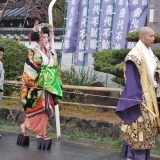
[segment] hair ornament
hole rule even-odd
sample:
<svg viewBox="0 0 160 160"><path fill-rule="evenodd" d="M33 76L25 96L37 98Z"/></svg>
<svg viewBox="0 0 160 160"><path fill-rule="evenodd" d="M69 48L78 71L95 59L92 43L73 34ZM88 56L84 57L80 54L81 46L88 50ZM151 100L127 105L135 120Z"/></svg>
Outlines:
<svg viewBox="0 0 160 160"><path fill-rule="evenodd" d="M41 24L38 24L35 26L34 27L32 30L35 32L37 32L40 37L43 33L42 32L42 28L47 27L49 29L50 35L53 35L53 26L47 23L39 23Z"/></svg>

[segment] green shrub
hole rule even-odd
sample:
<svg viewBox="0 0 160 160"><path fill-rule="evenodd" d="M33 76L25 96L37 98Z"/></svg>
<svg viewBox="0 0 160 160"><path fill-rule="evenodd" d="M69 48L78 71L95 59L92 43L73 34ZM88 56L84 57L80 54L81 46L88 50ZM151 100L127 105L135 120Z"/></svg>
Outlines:
<svg viewBox="0 0 160 160"><path fill-rule="evenodd" d="M138 42L139 38L138 36L138 32L136 31L132 31L134 32L130 32L126 37L126 40L129 42ZM154 43L159 43L160 41L160 34L156 33L155 35L155 39Z"/></svg>
<svg viewBox="0 0 160 160"><path fill-rule="evenodd" d="M129 53L130 49L122 49L118 50L103 50L102 52L98 52L93 54L94 61L93 65L95 70L98 71L111 74L115 76L116 77L112 78L112 81L122 85L124 85L124 79L123 68L124 60L127 54ZM126 40L129 42L136 42L139 40L138 33L137 31L132 31L134 32L130 32L126 37ZM159 43L160 41L160 34L156 33L155 35L155 39L154 43ZM160 59L160 50L153 50L154 54Z"/></svg>
<svg viewBox="0 0 160 160"><path fill-rule="evenodd" d="M22 44L15 40L7 39L0 39L0 45L4 47L5 48L5 52L4 55L3 60L2 60L5 72L5 80L21 80L22 72L23 74L24 63L28 53L28 48L26 47ZM18 95L19 90L20 89L14 86L6 86L5 84L4 89L4 94L8 96L17 95Z"/></svg>
<svg viewBox="0 0 160 160"><path fill-rule="evenodd" d="M98 52L93 54L94 62L94 68L97 72L98 71L111 74L115 76L116 77L112 78L112 81L122 85L124 85L124 80L123 67L124 63L123 63L126 56L129 52L131 50L127 49L123 49L119 50L105 50L101 52ZM154 54L160 59L160 50L153 50Z"/></svg>
<svg viewBox="0 0 160 160"><path fill-rule="evenodd" d="M98 72L96 72L92 69L91 71L89 67L87 70L85 70L82 68L80 68L77 72L73 66L68 70L64 70L62 71L63 83L65 85L71 85L84 86L88 86L93 83L96 82L99 77ZM83 99L84 95L83 96L83 91L74 90L70 89L66 89L65 91L64 89L63 100L64 101L79 102Z"/></svg>
<svg viewBox="0 0 160 160"><path fill-rule="evenodd" d="M96 52L98 53L93 54L94 61L93 65L95 70L98 71L111 74L116 76L116 77L112 79L112 81L123 85L124 84L123 81L123 62L125 57L130 50L128 49L123 49L119 50L105 50L101 52Z"/></svg>
<svg viewBox="0 0 160 160"><path fill-rule="evenodd" d="M126 40L129 42L138 42L139 38L138 36L138 32L136 31L132 31L134 32L130 32L126 37Z"/></svg>
<svg viewBox="0 0 160 160"><path fill-rule="evenodd" d="M8 39L0 39L0 45L1 45L5 48L5 52L4 57L2 61L4 66L5 72L5 79L8 80L20 80L23 71L24 63L28 53L28 48L18 42L14 40Z"/></svg>
<svg viewBox="0 0 160 160"><path fill-rule="evenodd" d="M83 68L78 69L80 70L78 71L77 72L73 66L68 70L63 70L62 72L63 82L64 86L65 84L68 85L74 85L83 86L87 86L97 81L99 75L97 75L99 74L92 69L91 71L89 68L85 71Z"/></svg>

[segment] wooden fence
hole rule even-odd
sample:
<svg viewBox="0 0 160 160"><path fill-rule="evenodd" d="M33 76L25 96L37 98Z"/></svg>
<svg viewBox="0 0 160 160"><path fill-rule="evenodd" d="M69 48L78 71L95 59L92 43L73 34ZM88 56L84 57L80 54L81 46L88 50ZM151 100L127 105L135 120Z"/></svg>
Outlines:
<svg viewBox="0 0 160 160"><path fill-rule="evenodd" d="M122 89L121 88L117 88L101 87L95 87L89 86L91 87L85 86L81 86L67 85L63 85L63 89L75 90L86 91L91 91L106 92L116 92L120 93ZM109 106L99 105L82 103L66 102L59 102L62 104L78 105L83 106L88 106L101 108L114 109L117 107L113 106ZM23 82L21 81L13 81L5 80L4 83L4 85L20 86L22 86ZM11 98L20 99L16 97L3 96L6 98ZM117 98L115 97L111 97L107 96L110 98ZM94 95L97 96L101 96L99 95Z"/></svg>

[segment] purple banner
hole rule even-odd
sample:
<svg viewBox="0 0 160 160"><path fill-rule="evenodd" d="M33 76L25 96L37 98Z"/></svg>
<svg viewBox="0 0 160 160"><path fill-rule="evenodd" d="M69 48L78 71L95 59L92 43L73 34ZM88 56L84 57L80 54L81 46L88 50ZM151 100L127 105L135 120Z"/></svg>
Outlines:
<svg viewBox="0 0 160 160"><path fill-rule="evenodd" d="M101 12L100 23L99 38L98 43L99 43L98 45L99 49L97 50L101 51L105 49L110 49L111 45L111 32L112 22L113 8L113 4L112 0L105 0L107 1L102 1L102 6L101 10L102 10Z"/></svg>
<svg viewBox="0 0 160 160"><path fill-rule="evenodd" d="M144 0L138 1L140 0L129 0L129 9L130 15L129 28L128 33L133 31L137 31L142 27L146 24L145 23L148 11L148 0ZM130 49L134 47L135 45L135 43L133 42L128 42L127 47L127 48L131 48Z"/></svg>
<svg viewBox="0 0 160 160"><path fill-rule="evenodd" d="M68 1L67 16L66 25L65 36L63 49L63 53L71 53L76 51L76 45L77 29L77 25L78 9L80 0L70 0Z"/></svg>
<svg viewBox="0 0 160 160"><path fill-rule="evenodd" d="M111 49L120 49L125 48L126 44L126 40L125 40L127 33L128 30L129 16L128 1L124 0L118 0L117 2L116 0L115 7L115 15L114 15L112 33Z"/></svg>
<svg viewBox="0 0 160 160"><path fill-rule="evenodd" d="M87 25L88 9L88 0L82 0L79 4L79 12L78 19L77 24L78 22L77 32L77 36L76 51L74 55L74 65L76 66L80 66L87 65L88 61L88 54L86 52L86 47L87 31Z"/></svg>
<svg viewBox="0 0 160 160"><path fill-rule="evenodd" d="M74 65L77 66L87 66L88 64L88 53L82 52L77 52L79 53L75 53L74 56Z"/></svg>
<svg viewBox="0 0 160 160"><path fill-rule="evenodd" d="M90 54L91 54L97 51L98 43L98 39L99 27L98 29L99 25L99 16L100 12L101 0L90 0L89 3L89 9L88 20L87 35L87 48L88 48L87 52Z"/></svg>
<svg viewBox="0 0 160 160"><path fill-rule="evenodd" d="M134 43L126 43L125 39L128 32L140 30L139 29L144 26L148 10L147 4L148 0L116 0L116 3L112 0L68 0L66 27L65 37L63 47L63 53L74 53L74 64L77 66L82 66L87 65L88 61L88 54L92 54L98 51L101 51L105 49L115 49L128 48L132 48L134 45Z"/></svg>

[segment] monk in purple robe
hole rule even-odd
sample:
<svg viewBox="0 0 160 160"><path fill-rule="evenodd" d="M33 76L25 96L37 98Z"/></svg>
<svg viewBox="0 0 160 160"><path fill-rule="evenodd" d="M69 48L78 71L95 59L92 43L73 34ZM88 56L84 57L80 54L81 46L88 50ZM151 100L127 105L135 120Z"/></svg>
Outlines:
<svg viewBox="0 0 160 160"><path fill-rule="evenodd" d="M121 96L117 106L116 113L122 120L122 126L120 132L120 137L123 141L122 150L120 154L120 158L127 158L127 160L145 160L149 159L150 155L150 149L156 147L156 136L160 130L160 124L159 111L157 101L157 94L156 90L159 88L158 83L155 77L155 72L157 68L160 64L158 59L153 53L150 47L153 43L155 38L155 34L153 30L149 27L142 27L139 32L139 40L136 45L128 54L125 59L124 72L125 82L126 82Z"/></svg>

